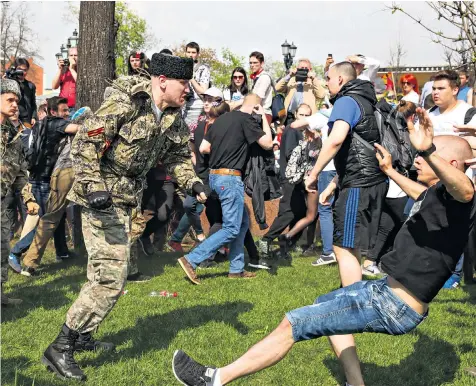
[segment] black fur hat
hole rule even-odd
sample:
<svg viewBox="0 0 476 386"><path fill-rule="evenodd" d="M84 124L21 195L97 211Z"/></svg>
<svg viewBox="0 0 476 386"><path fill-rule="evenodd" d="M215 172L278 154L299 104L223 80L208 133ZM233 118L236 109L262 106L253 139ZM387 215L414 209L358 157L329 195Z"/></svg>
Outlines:
<svg viewBox="0 0 476 386"><path fill-rule="evenodd" d="M184 58L170 55L166 54L154 53L151 60L149 68L149 72L151 76L158 76L163 75L168 78L175 79L185 79L190 80L193 75L193 60L190 58Z"/></svg>

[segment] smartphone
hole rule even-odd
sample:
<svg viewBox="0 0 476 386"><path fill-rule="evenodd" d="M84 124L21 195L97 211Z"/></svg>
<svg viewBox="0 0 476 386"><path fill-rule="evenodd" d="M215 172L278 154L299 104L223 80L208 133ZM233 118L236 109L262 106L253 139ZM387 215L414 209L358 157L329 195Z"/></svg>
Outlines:
<svg viewBox="0 0 476 386"><path fill-rule="evenodd" d="M333 58L333 56L330 52L328 55L329 58Z"/></svg>

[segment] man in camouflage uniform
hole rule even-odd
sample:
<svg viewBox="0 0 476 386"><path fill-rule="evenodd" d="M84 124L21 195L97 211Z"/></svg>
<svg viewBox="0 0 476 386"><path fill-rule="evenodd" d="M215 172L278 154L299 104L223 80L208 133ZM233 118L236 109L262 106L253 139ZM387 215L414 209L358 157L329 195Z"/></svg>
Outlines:
<svg viewBox="0 0 476 386"><path fill-rule="evenodd" d="M82 288L78 298L68 311L65 323L56 339L45 351L42 362L61 377L85 381L86 377L74 359L73 352L79 350L114 349L114 345L93 340L91 334L114 307L125 285L132 242L131 232L133 212L140 206L146 173L160 160L179 185L193 193L202 201L206 200L203 184L194 171L188 146L189 135L188 128L181 118L180 109L189 90L188 81L192 76L193 60L162 54L154 54L149 69L151 80L134 76L119 78L114 82L107 98L97 112L87 119L73 141L71 153L75 175L75 181L68 197L71 201L83 206L82 215L83 233L88 254L87 282Z"/></svg>
<svg viewBox="0 0 476 386"><path fill-rule="evenodd" d="M18 103L21 97L20 88L16 81L9 79L1 79L0 83L1 87L0 144L1 158L0 162L1 180L1 236L1 305L20 304L22 300L9 298L3 293L3 284L7 281L8 275L8 258L10 251L10 236L12 224L5 213L7 208L4 204L4 200L8 193L14 190L18 189L22 191L22 195L29 214L34 215L38 213L39 206L35 201L28 179L26 168L25 153L21 139L20 134L15 127L10 121L9 118L14 116L18 109Z"/></svg>

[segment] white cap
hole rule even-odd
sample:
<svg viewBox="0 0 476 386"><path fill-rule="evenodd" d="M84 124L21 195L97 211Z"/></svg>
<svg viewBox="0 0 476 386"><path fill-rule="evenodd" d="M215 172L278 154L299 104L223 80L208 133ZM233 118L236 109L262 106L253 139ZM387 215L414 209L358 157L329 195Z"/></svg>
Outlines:
<svg viewBox="0 0 476 386"><path fill-rule="evenodd" d="M210 87L210 88L205 91L205 92L200 95L205 96L210 96L216 98L220 98L222 101L224 98L222 91L216 87Z"/></svg>

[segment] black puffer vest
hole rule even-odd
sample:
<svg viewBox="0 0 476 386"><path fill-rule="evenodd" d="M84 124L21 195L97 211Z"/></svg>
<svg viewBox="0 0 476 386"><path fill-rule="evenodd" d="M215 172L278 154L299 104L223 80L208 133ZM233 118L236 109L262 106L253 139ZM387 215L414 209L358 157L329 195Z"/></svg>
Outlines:
<svg viewBox="0 0 476 386"><path fill-rule="evenodd" d="M380 136L374 112L377 101L374 88L371 82L355 79L345 84L338 94L330 102L334 104L340 98L344 96L350 97L356 101L360 108L361 112L361 119L348 135L334 159L336 170L339 177L339 188L360 187L366 187L373 186L387 180L387 176L380 169L374 152L367 148L354 137L353 132L357 133L365 140L371 144L380 143Z"/></svg>

